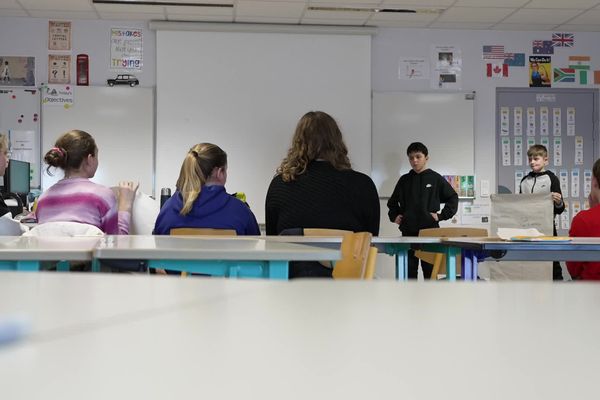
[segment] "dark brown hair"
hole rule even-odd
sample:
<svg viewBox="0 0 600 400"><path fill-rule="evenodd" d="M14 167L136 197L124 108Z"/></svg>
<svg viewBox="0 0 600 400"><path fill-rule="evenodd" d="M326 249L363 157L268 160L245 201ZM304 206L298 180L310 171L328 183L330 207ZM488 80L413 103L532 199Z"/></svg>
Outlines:
<svg viewBox="0 0 600 400"><path fill-rule="evenodd" d="M286 156L277 170L277 173L281 175L283 180L287 182L292 181L299 175L304 173L309 163L317 159L322 159L331 163L338 170L350 169L351 165L348 156L348 151L342 137L342 134L336 122L331 116L324 112L320 111L312 111L307 113L299 120L292 140L292 144Z"/></svg>
<svg viewBox="0 0 600 400"><path fill-rule="evenodd" d="M89 155L96 155L97 151L97 147L94 139L89 133L79 130L72 130L59 137L55 143L55 147L49 150L44 157L44 161L48 164L47 171L51 176L50 167L61 168L66 172L79 169L84 159Z"/></svg>

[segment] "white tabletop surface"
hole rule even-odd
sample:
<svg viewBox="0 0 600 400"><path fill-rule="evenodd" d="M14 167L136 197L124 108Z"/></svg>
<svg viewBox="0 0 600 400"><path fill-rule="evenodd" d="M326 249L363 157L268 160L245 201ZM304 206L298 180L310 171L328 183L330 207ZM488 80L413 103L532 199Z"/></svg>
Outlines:
<svg viewBox="0 0 600 400"><path fill-rule="evenodd" d="M305 244L318 243L341 243L342 235L338 236L306 236L284 235L278 236L251 236L254 238L262 238L269 241L278 242L307 243ZM441 239L438 237L413 237L394 235L387 235L383 236L374 236L372 239L372 244L407 244L440 243Z"/></svg>
<svg viewBox="0 0 600 400"><path fill-rule="evenodd" d="M48 237L0 236L0 260L37 260L41 261L48 260L91 260L93 250L100 241L101 237L97 236L63 237Z"/></svg>
<svg viewBox="0 0 600 400"><path fill-rule="evenodd" d="M203 260L308 260L338 260L341 256L339 249L329 249L291 243L271 242L256 238L246 238L187 236L123 236L116 235L104 237L94 252L96 258L120 258L125 259L182 260L188 259Z"/></svg>
<svg viewBox="0 0 600 400"><path fill-rule="evenodd" d="M176 299L182 280L140 276L119 278L132 283L125 298L124 286L112 287L113 278L95 274L93 280L108 280L101 285L84 286L80 292L66 288L82 282L65 281L65 296L59 297L42 282L37 296L24 307L4 306L4 311L32 312L35 320L43 317L37 307L58 308L71 301L99 304L86 307L93 316L103 303L120 300L125 311L139 297L148 298L149 285L156 296L164 299L146 310L85 329L77 327L61 334L40 334L0 349L0 390L4 399L58 398L65 400L124 398L163 399L284 399L535 399L596 398L600 328L600 286L589 284L518 283L484 284L378 281L243 281L191 278L185 283L197 287L199 293L208 291L213 295ZM0 305L9 299L0 291Z"/></svg>

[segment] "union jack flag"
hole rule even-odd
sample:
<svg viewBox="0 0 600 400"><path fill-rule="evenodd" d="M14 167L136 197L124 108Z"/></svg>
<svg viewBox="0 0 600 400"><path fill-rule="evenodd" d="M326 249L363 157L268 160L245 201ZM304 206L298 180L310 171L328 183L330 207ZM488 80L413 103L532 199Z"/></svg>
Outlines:
<svg viewBox="0 0 600 400"><path fill-rule="evenodd" d="M552 36L552 45L555 47L573 47L574 45L574 34L572 33L553 33Z"/></svg>

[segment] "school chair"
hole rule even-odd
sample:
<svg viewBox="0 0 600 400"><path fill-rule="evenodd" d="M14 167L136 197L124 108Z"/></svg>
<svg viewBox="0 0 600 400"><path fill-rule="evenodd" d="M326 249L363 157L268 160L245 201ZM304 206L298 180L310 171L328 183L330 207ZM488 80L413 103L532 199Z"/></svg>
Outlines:
<svg viewBox="0 0 600 400"><path fill-rule="evenodd" d="M224 229L202 228L174 228L170 230L170 235L179 236L191 235L214 236L237 236L237 232L233 229ZM187 277L188 273L184 271L181 273L181 277Z"/></svg>
<svg viewBox="0 0 600 400"><path fill-rule="evenodd" d="M342 258L334 263L332 275L334 279L372 279L374 272L374 266L375 260L371 259L372 265L367 274L367 267L369 255L371 252L370 247L372 236L370 232L360 232L356 233L349 231L332 229L304 228L304 236L342 236L341 250ZM375 257L377 251L375 248ZM370 277L366 277L369 273Z"/></svg>
<svg viewBox="0 0 600 400"><path fill-rule="evenodd" d="M488 235L487 229L483 228L450 227L445 227L443 228L435 228L421 229L419 232L419 236L430 237L487 237ZM419 250L414 253L416 257L423 261L433 264L431 279L438 280L438 275L447 273L446 268L446 256L442 253L428 252ZM457 270L462 261L461 256L457 256L456 264ZM457 276L461 273L458 269L456 274Z"/></svg>

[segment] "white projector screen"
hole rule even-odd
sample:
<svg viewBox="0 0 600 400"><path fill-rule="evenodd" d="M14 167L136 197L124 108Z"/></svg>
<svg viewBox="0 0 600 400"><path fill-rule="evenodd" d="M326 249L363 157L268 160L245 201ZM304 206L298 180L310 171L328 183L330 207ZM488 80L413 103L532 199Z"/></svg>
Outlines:
<svg viewBox="0 0 600 400"><path fill-rule="evenodd" d="M184 156L192 145L203 141L218 144L228 155L228 171L227 192L246 192L248 202L260 223L264 223L264 204L268 186L288 148L298 119L307 111L318 110L328 112L337 120L343 133L354 169L369 174L371 163L371 36L364 35L223 32L157 31L157 107L156 178L157 190L163 187L174 188Z"/></svg>

